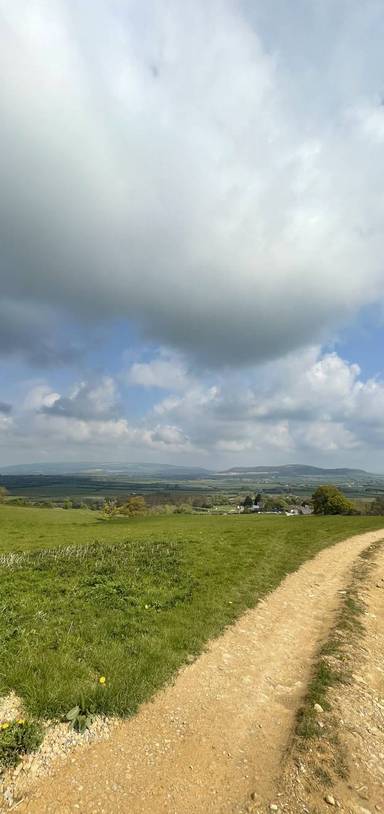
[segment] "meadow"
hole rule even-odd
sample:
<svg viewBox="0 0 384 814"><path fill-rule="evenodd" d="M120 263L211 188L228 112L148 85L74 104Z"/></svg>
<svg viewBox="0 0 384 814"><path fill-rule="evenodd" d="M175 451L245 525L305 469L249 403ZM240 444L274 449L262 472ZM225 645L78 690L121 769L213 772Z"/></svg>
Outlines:
<svg viewBox="0 0 384 814"><path fill-rule="evenodd" d="M223 628L279 584L283 577L323 548L356 533L383 527L383 517L313 517L178 515L104 520L94 512L83 510L39 509L2 505L0 511L0 696L13 690L22 697L27 710L36 717L60 717L80 701L89 710L128 716L170 678L178 668L201 652L208 639L218 634Z"/></svg>

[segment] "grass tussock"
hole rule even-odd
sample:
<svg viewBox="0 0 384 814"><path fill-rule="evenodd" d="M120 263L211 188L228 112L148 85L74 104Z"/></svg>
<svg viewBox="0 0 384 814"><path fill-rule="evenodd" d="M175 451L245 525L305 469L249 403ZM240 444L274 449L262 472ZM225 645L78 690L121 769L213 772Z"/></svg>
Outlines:
<svg viewBox="0 0 384 814"><path fill-rule="evenodd" d="M10 722L0 723L0 774L7 768L15 767L19 762L23 755L29 753L36 751L42 740L42 730L40 726L37 722L21 719Z"/></svg>

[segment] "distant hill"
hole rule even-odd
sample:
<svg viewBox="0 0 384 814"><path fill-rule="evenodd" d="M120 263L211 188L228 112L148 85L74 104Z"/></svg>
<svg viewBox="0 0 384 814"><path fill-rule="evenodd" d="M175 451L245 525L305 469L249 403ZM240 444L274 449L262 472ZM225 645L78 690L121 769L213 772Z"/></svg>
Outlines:
<svg viewBox="0 0 384 814"><path fill-rule="evenodd" d="M6 466L0 466L0 485L5 486L11 496L51 499L70 497L77 498L139 494L152 494L175 490L176 494L218 492L236 494L246 490L274 494L290 493L309 495L322 483L333 483L348 495L365 497L384 493L384 475L370 473L361 469L345 468L322 468L314 466L297 464L278 466L239 466L220 472L202 468L156 463L131 462L127 463L82 461L78 462L56 462Z"/></svg>
<svg viewBox="0 0 384 814"><path fill-rule="evenodd" d="M97 477L126 475L130 477L183 477L204 478L211 477L251 475L279 478L322 477L367 478L382 477L362 469L351 469L344 467L332 469L324 469L318 466L310 466L306 464L285 464L281 466L233 466L229 469L215 471L196 466L179 466L170 464L154 463L118 463L82 461L68 462L17 464L10 466L0 466L0 474L5 475L86 475Z"/></svg>
<svg viewBox="0 0 384 814"><path fill-rule="evenodd" d="M182 466L158 463L144 463L140 462L124 463L100 462L53 462L47 463L20 464L9 466L0 466L0 475L14 477L32 476L57 477L80 476L110 481L123 478L144 480L167 480L171 481L209 479L215 481L241 478L253 478L261 482L278 481L294 483L304 479L310 482L339 480L365 482L384 478L384 475L370 473L362 469L344 468L321 468L316 466L296 464L277 466L237 466L221 471L216 471L194 466Z"/></svg>
<svg viewBox="0 0 384 814"><path fill-rule="evenodd" d="M270 466L233 467L216 474L237 476L246 475L264 476L273 478L277 478L318 477L341 477L354 479L382 477L361 469L343 468L322 468L308 465L292 464L293 465Z"/></svg>
<svg viewBox="0 0 384 814"><path fill-rule="evenodd" d="M192 478L206 477L212 474L208 470L198 467L192 467L152 463L127 463L83 462L55 462L51 463L44 463L22 464L7 466L0 466L0 475L45 475L49 476L60 475L87 475L91 477L111 477L124 475L130 477L153 478Z"/></svg>

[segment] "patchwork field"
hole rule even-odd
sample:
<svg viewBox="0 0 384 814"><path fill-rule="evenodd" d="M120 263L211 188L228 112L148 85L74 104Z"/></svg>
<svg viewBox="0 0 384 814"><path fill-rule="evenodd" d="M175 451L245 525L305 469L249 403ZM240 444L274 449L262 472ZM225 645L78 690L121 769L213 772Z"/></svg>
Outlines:
<svg viewBox="0 0 384 814"><path fill-rule="evenodd" d="M202 650L206 641L279 584L283 577L325 547L356 533L382 528L383 517L317 517L187 516L102 520L93 512L79 510L37 509L0 506L0 696L14 689L31 713L40 717L59 717L80 701L90 710L129 716L143 700L151 696L182 664Z"/></svg>

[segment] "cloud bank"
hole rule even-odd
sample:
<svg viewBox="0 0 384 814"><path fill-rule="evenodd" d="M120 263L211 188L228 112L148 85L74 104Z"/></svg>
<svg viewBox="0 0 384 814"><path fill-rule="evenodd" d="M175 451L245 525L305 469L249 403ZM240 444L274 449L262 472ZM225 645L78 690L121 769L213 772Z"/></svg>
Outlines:
<svg viewBox="0 0 384 814"><path fill-rule="evenodd" d="M284 360L266 364L260 370L216 376L215 383L205 384L185 370L184 361L171 357L176 388L169 390L169 382L156 383L156 401L137 418L127 412L131 385L126 386L126 381L137 375L137 363L114 377L103 377L97 382L80 382L60 394L41 381L29 388L21 405L6 405L0 414L0 450L12 449L16 459L22 460L38 448L41 460L54 460L58 455L66 460L172 460L176 456L185 463L204 463L209 467L220 467L238 462L279 463L297 460L338 465L364 465L379 470L384 439L384 382L378 378L364 379L358 365L348 363L335 353L322 354L318 347L292 354ZM133 384L145 391L157 364L167 364L164 352L159 358L140 363L141 385Z"/></svg>
<svg viewBox="0 0 384 814"><path fill-rule="evenodd" d="M293 59L269 45L272 14L260 25L262 3L250 6L225 0L182 2L80 0L76 5L67 0L0 0L0 176L1 182L0 225L2 292L14 314L29 313L0 333L0 351L31 354L31 335L36 354L54 361L60 354L46 339L47 314L87 320L89 325L127 319L135 323L143 335L185 353L206 367L264 362L321 340L364 305L383 297L383 235L384 209L379 168L383 165L384 115L377 78L363 74L355 33L361 31L363 46L372 36L372 64L379 35L376 2L346 4L343 47L352 60L349 82L342 70L322 79L323 64L313 61L313 99L300 101L300 68ZM330 39L329 65L340 68L340 46ZM306 14L314 19L319 3L310 0ZM323 33L324 39L332 29L331 9ZM351 86L355 81L360 95L352 99Z"/></svg>

